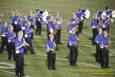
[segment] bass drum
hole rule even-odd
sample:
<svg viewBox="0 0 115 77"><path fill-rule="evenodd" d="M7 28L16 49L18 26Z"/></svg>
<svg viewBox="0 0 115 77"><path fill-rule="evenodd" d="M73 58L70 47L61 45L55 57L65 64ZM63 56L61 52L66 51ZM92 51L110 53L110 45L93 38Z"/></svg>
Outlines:
<svg viewBox="0 0 115 77"><path fill-rule="evenodd" d="M87 20L90 16L90 10L88 9L86 9L84 13L85 15L85 17Z"/></svg>
<svg viewBox="0 0 115 77"><path fill-rule="evenodd" d="M112 18L115 18L115 10L113 10L112 13Z"/></svg>
<svg viewBox="0 0 115 77"><path fill-rule="evenodd" d="M105 11L104 10L101 14L102 19L106 19L107 15Z"/></svg>

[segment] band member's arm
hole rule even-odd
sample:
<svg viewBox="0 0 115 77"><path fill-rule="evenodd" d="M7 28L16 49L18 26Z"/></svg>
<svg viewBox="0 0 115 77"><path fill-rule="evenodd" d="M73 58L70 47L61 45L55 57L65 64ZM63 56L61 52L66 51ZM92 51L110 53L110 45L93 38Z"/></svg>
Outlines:
<svg viewBox="0 0 115 77"><path fill-rule="evenodd" d="M17 44L16 49L19 49L25 46L29 46L29 44L25 42L27 41L24 40L23 44L19 46Z"/></svg>
<svg viewBox="0 0 115 77"><path fill-rule="evenodd" d="M14 36L10 37L9 40L13 39L17 36L16 35L15 33Z"/></svg>

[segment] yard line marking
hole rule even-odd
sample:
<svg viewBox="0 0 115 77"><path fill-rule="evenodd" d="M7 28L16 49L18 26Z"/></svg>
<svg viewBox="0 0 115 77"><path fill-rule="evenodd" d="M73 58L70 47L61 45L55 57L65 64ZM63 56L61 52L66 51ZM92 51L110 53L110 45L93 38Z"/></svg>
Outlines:
<svg viewBox="0 0 115 77"><path fill-rule="evenodd" d="M0 62L0 64L8 65L14 67L14 64L2 62Z"/></svg>
<svg viewBox="0 0 115 77"><path fill-rule="evenodd" d="M77 63L89 66L96 67L100 68L100 66L95 65L86 63L80 62Z"/></svg>
<svg viewBox="0 0 115 77"><path fill-rule="evenodd" d="M79 45L82 46L92 48L94 47L90 45Z"/></svg>
<svg viewBox="0 0 115 77"><path fill-rule="evenodd" d="M16 67L8 67L0 66L0 69L14 69Z"/></svg>
<svg viewBox="0 0 115 77"><path fill-rule="evenodd" d="M15 75L15 73L13 72L2 70L0 70L0 71L11 74Z"/></svg>
<svg viewBox="0 0 115 77"><path fill-rule="evenodd" d="M15 67L15 65L10 63L0 62L1 65L6 65L4 66L0 66L1 69L14 69Z"/></svg>

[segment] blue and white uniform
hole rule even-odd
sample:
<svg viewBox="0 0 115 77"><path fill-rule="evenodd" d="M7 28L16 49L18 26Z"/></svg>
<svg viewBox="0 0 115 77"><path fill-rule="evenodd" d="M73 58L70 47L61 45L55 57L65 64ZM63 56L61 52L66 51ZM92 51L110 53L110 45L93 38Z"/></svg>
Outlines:
<svg viewBox="0 0 115 77"><path fill-rule="evenodd" d="M102 55L101 52L100 44L102 39L102 35L101 34L97 34L95 38L96 48L96 52L95 59L96 57L96 62L101 62Z"/></svg>
<svg viewBox="0 0 115 77"><path fill-rule="evenodd" d="M97 34L95 38L95 42L98 44L100 44L102 37L102 35L98 34Z"/></svg>
<svg viewBox="0 0 115 77"><path fill-rule="evenodd" d="M103 30L109 31L109 23L105 18L104 20L103 18L102 23Z"/></svg>
<svg viewBox="0 0 115 77"><path fill-rule="evenodd" d="M77 28L79 22L75 22L77 23L71 23L68 28L67 31L68 33L72 33L72 29L74 28L78 29ZM75 19L71 19L72 22L77 20Z"/></svg>
<svg viewBox="0 0 115 77"><path fill-rule="evenodd" d="M8 42L8 59L11 60L12 56L14 61L15 59L15 42L16 34L13 32L8 32L7 36Z"/></svg>
<svg viewBox="0 0 115 77"><path fill-rule="evenodd" d="M28 38L32 40L31 38L32 32L31 33L31 28L27 26L25 26L25 31L24 29L25 37L26 38Z"/></svg>
<svg viewBox="0 0 115 77"><path fill-rule="evenodd" d="M8 31L8 27L2 27L1 32L1 39L2 41L1 42L0 53L3 53L4 46L6 46L6 49L8 44L7 35Z"/></svg>
<svg viewBox="0 0 115 77"><path fill-rule="evenodd" d="M109 48L108 50L109 42L109 38L108 37L104 37L104 35L100 42L101 54L102 55L101 62L101 68L108 68L109 66L108 67L109 63Z"/></svg>
<svg viewBox="0 0 115 77"><path fill-rule="evenodd" d="M68 41L69 46L70 50L69 58L69 62L71 66L75 66L77 61L78 51L78 45L77 47L78 43L77 41L79 40L77 40L78 36L77 35L72 33L73 34L69 34Z"/></svg>
<svg viewBox="0 0 115 77"><path fill-rule="evenodd" d="M55 41L53 40L54 41L48 40L46 44L47 52L53 51L50 49L54 49L56 45Z"/></svg>
<svg viewBox="0 0 115 77"><path fill-rule="evenodd" d="M95 41L94 41L96 36L98 33L99 20L94 18L91 22L92 32L93 35L92 40L92 45L96 44L95 43Z"/></svg>
<svg viewBox="0 0 115 77"><path fill-rule="evenodd" d="M47 64L48 69L51 69L56 70L55 63L56 59L56 55L55 50L56 45L54 40L48 40L46 44L47 52L47 60L48 64L47 62L48 66Z"/></svg>
<svg viewBox="0 0 115 77"><path fill-rule="evenodd" d="M54 29L55 29L54 25L52 21L48 21L48 29L51 35L51 33L54 33Z"/></svg>
<svg viewBox="0 0 115 77"><path fill-rule="evenodd" d="M97 28L98 28L99 23L98 19L94 19L91 21L91 25L92 29Z"/></svg>
<svg viewBox="0 0 115 77"><path fill-rule="evenodd" d="M101 13L103 12L96 12L95 16L98 17L98 20L102 20L102 16Z"/></svg>
<svg viewBox="0 0 115 77"><path fill-rule="evenodd" d="M12 42L16 42L15 41L16 36L14 32L8 32L7 36L8 40L8 43Z"/></svg>
<svg viewBox="0 0 115 77"><path fill-rule="evenodd" d="M15 42L16 56L16 63L15 67L16 65L16 71L15 69L16 75L17 76L24 76L24 50L25 52L24 43L25 39L23 37L21 40L17 39L16 38ZM19 47L20 47L20 48L19 49Z"/></svg>
<svg viewBox="0 0 115 77"><path fill-rule="evenodd" d="M81 10L77 12L76 13L76 17L81 20L83 20L85 16L84 12Z"/></svg>
<svg viewBox="0 0 115 77"><path fill-rule="evenodd" d="M77 46L77 35L75 34L70 34L68 38L69 47L70 46Z"/></svg>
<svg viewBox="0 0 115 77"><path fill-rule="evenodd" d="M33 47L32 40L32 35L31 28L27 26L26 26L24 31L25 35L25 39L26 41L29 45L30 46L26 47L25 53L27 53L27 50L29 50L31 54L35 54Z"/></svg>

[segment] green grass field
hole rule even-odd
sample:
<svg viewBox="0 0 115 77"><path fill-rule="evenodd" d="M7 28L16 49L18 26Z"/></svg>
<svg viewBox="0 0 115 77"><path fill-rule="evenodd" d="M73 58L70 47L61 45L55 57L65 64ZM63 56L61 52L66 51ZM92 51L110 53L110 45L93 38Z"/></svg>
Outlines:
<svg viewBox="0 0 115 77"><path fill-rule="evenodd" d="M85 20L84 25L83 33L80 36L80 46L79 44L78 66L73 67L69 66L69 63L67 58L69 53L69 49L67 49L67 45L63 43L59 47L60 50L56 52L57 54L57 59L56 64L57 70L53 71L54 70L49 70L47 69L46 60L46 51L45 47L46 39L46 33L45 29L42 33L44 37L40 37L36 35L34 37L33 44L36 54L34 55L29 54L29 53L25 55L25 74L26 74L30 77L114 77L115 75L115 33L115 22L111 23L110 26L110 37L112 42L110 46L110 53L114 54L112 55L114 56L110 56L110 62L109 60L110 69L106 70L103 70L101 69L99 64L95 62L95 59L93 55L92 57L92 53L94 53L95 49L95 47L91 45L91 41L89 39L92 35L91 26L90 28L90 23L92 16L87 20ZM74 12L80 8L82 9L87 8L88 8L91 10L91 14L93 14L96 9L99 10L104 10L102 9L106 6L109 6L110 8L115 9L115 0L0 0L0 14L4 14L4 15L3 19L6 20L11 16L11 11L15 9L18 9L22 14L26 15L31 8L34 12L37 8L41 9L45 9L46 8L51 11L58 12L60 13L64 20L64 24L62 24L62 36L61 40L66 42L68 35L66 31L69 24L70 23L69 20L72 16L72 12ZM4 69L0 68L0 77L15 77L14 69ZM11 62L7 60L7 52L4 52L4 54L0 55L0 62L3 62L15 64L14 63L13 61ZM1 68L4 65L0 65Z"/></svg>

